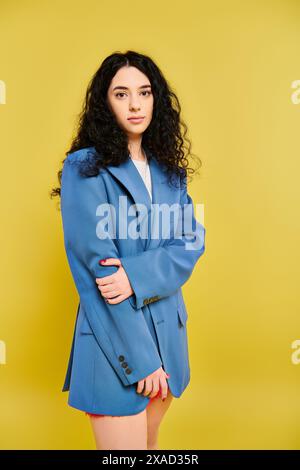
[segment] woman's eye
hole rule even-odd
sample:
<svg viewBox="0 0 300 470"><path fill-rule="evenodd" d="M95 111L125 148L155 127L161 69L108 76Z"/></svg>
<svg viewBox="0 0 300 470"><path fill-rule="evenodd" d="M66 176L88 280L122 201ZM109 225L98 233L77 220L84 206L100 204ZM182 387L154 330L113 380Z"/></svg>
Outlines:
<svg viewBox="0 0 300 470"><path fill-rule="evenodd" d="M126 97L126 93L122 92L119 92L118 94L117 92L115 96L117 97L121 97L122 98L124 94ZM147 96L145 93L149 95L148 96L150 95L151 95L151 91L147 90L145 90L140 93L144 94L144 95L142 96Z"/></svg>

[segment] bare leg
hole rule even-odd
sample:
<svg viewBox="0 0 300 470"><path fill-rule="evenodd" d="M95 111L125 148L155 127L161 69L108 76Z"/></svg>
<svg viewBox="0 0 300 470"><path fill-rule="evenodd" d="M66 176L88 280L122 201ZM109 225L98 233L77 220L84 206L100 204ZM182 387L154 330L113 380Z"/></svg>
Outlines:
<svg viewBox="0 0 300 470"><path fill-rule="evenodd" d="M165 401L162 401L160 397L150 402L146 409L147 413L147 449L149 450L158 449L158 441L159 427L163 418L171 403L173 398L173 396L169 390Z"/></svg>
<svg viewBox="0 0 300 470"><path fill-rule="evenodd" d="M137 414L129 416L115 417L108 416L98 417L90 416L91 423L96 443L97 450L147 450L147 418L146 409Z"/></svg>

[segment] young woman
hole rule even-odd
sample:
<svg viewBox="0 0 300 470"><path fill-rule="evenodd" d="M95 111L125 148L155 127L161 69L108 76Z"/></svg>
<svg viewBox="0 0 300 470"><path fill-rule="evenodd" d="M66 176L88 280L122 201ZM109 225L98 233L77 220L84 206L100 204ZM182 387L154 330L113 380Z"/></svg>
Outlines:
<svg viewBox="0 0 300 470"><path fill-rule="evenodd" d="M187 128L180 118L180 105L159 68L150 57L131 51L115 53L105 59L89 84L79 122L77 134L58 174L60 187L52 189L52 195L60 195L65 249L74 281L80 297L66 376L62 391L69 391L68 404L84 412L90 418L97 449L158 449L159 426L174 397L180 397L190 381L190 374L186 326L187 314L181 288L190 276L197 261L204 251L205 229L194 217L194 205L187 191L187 176L193 169L187 167L191 144L185 137Z"/></svg>

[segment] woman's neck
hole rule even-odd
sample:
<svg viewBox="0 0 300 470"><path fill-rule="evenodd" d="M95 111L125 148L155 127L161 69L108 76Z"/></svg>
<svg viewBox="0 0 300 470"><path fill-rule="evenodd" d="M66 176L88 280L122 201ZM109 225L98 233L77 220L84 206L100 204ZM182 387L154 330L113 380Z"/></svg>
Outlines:
<svg viewBox="0 0 300 470"><path fill-rule="evenodd" d="M130 155L131 159L139 161L143 161L145 162L147 160L146 155L142 147L141 146L139 147L133 147L129 148Z"/></svg>

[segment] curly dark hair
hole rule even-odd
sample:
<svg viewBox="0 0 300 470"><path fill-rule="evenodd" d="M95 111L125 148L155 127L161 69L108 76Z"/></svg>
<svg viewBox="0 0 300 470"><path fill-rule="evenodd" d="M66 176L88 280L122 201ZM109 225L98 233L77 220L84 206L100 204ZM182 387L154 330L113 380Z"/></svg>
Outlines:
<svg viewBox="0 0 300 470"><path fill-rule="evenodd" d="M178 99L159 68L149 56L129 50L125 53L115 52L105 59L90 81L87 89L83 106L78 118L77 131L70 148L65 155L86 147L94 147L96 151L80 171L85 177L96 176L101 168L105 168L109 164L118 165L128 159L128 146L127 135L119 126L107 103L107 93L112 79L120 68L126 66L134 66L147 76L151 84L154 99L152 119L148 127L142 135L142 145L149 149L150 153L154 154L159 164L163 165L171 179L174 174L178 175L181 180L189 178L189 174L194 173L194 169L188 167L188 156L195 156L191 152L191 141L186 137L187 127L180 117L181 109ZM51 198L61 194L61 184L62 168L57 174L60 186L52 189L50 193ZM201 160L196 156L198 163L202 166ZM67 159L63 158L62 164Z"/></svg>

